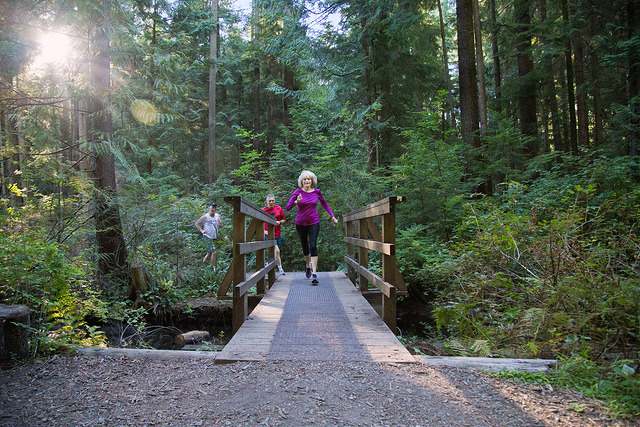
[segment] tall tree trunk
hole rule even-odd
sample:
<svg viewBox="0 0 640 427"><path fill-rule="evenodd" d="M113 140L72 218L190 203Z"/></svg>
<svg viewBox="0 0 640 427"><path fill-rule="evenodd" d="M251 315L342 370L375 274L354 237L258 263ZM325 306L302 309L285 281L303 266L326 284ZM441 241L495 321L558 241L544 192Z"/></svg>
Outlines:
<svg viewBox="0 0 640 427"><path fill-rule="evenodd" d="M601 15L597 14L592 14L589 23L589 33L590 37L589 50L589 69L591 73L591 79L593 83L593 121L594 125L593 130L593 143L596 148L603 143L603 109L601 87L601 74L600 59L597 52L597 44L596 39L599 38L599 34L604 34L603 21Z"/></svg>
<svg viewBox="0 0 640 427"><path fill-rule="evenodd" d="M530 0L518 0L515 4L515 20L518 32L517 57L518 69L519 91L518 102L519 100L520 130L523 135L533 137L533 139L528 140L525 149L526 154L531 158L538 154L536 139L537 134L536 111L536 103L535 82L532 77L533 66L533 62L531 58L530 13Z"/></svg>
<svg viewBox="0 0 640 427"><path fill-rule="evenodd" d="M366 108L372 108L373 90L371 79L371 75L373 64L371 57L369 44L365 34L364 36L363 34L361 43L362 51L365 63L364 66L364 80L365 102ZM367 162L369 170L373 170L375 163L373 154L374 152L374 143L373 130L371 125L371 121L369 118L365 118L364 126L366 146L367 146ZM366 28L367 24L367 19L362 17L362 29Z"/></svg>
<svg viewBox="0 0 640 427"><path fill-rule="evenodd" d="M444 73L448 97L448 109L451 120L451 125L453 130L456 130L456 119L454 102L452 89L451 88L451 80L449 71L448 52L446 44L445 30L444 21L441 4L441 0L437 0L438 11L439 15L440 29L442 46ZM443 128L445 121L443 116Z"/></svg>
<svg viewBox="0 0 640 427"><path fill-rule="evenodd" d="M544 103L551 120L551 131L552 137L550 138L547 124L547 141L545 144L545 152L551 152L551 142L555 149L561 149L562 140L561 131L561 120L558 108L557 97L555 82L555 74L553 64L553 57L548 57L545 61L544 66L546 71L545 75L546 85L546 94ZM547 9L546 0L541 0L540 5L541 21L544 23L547 19ZM549 119L545 117L545 121L548 125Z"/></svg>
<svg viewBox="0 0 640 427"><path fill-rule="evenodd" d="M603 110L601 87L601 70L598 56L594 49L592 49L590 55L590 59L593 84L594 132L593 138L594 146L597 147L603 143Z"/></svg>
<svg viewBox="0 0 640 427"><path fill-rule="evenodd" d="M486 136L486 132L488 117L487 111L484 64L484 59L482 41L481 24L479 10L478 0L472 0L473 6L475 43L476 51L476 58L478 82L478 103L480 123L480 133L483 138Z"/></svg>
<svg viewBox="0 0 640 427"><path fill-rule="evenodd" d="M575 72L576 94L577 119L578 133L578 146L584 148L589 147L588 115L587 100L585 82L585 77L586 73L585 69L584 44L580 34L573 36L574 44Z"/></svg>
<svg viewBox="0 0 640 427"><path fill-rule="evenodd" d="M5 185L14 186L19 189L23 189L21 166L23 162L24 152L19 135L19 123L17 119L19 115L19 108L11 108L3 113L4 123L3 123L5 139L9 156L7 156L5 164L5 174L7 178ZM17 192L8 191L13 206L20 206L24 205L24 197L20 196ZM14 89L17 93L16 82L17 78L10 78L6 80L8 93ZM3 193L7 193L8 187L3 189Z"/></svg>
<svg viewBox="0 0 640 427"><path fill-rule="evenodd" d="M284 64L283 71L283 84L286 91L282 101L283 103L283 123L286 128L290 130L292 129L292 118L291 114L292 96L294 89L294 72L288 64ZM285 9L285 26L284 30L285 34L291 34L296 28L297 23L293 18L293 0L286 0ZM290 149L294 149L294 143L293 138L289 138L288 145Z"/></svg>
<svg viewBox="0 0 640 427"><path fill-rule="evenodd" d="M458 37L459 75L460 95L461 123L461 132L463 141L475 148L479 148L481 142L478 134L479 126L479 117L477 83L475 61L474 35L473 18L473 9L472 0L456 0L456 6Z"/></svg>
<svg viewBox="0 0 640 427"><path fill-rule="evenodd" d="M252 26L251 40L257 57L254 60L254 65L252 77L252 102L253 125L254 138L253 142L255 150L259 151L260 147L260 139L259 135L261 132L260 120L261 110L261 93L260 80L261 76L260 67L260 60L257 54L258 50L257 47L260 34L260 14L255 0L252 0Z"/></svg>
<svg viewBox="0 0 640 427"><path fill-rule="evenodd" d="M569 146L572 153L577 154L578 152L577 135L577 128L575 108L574 78L571 41L568 36L566 43L565 53L566 69L567 95L567 107L569 114ZM567 0L562 0L562 8L563 20L568 27L569 22L569 12Z"/></svg>
<svg viewBox="0 0 640 427"><path fill-rule="evenodd" d="M87 100L83 98L77 99L77 133L78 141L85 143L90 140L89 127L89 120L88 115L89 111L87 105ZM77 165L79 169L89 175L93 174L95 169L95 159L88 153L78 149L77 154Z"/></svg>
<svg viewBox="0 0 640 427"><path fill-rule="evenodd" d="M211 63L209 67L209 102L208 133L208 182L213 183L217 177L216 164L216 94L217 72L217 51L218 31L219 27L218 22L218 0L211 0L211 13L214 26L210 36L210 59Z"/></svg>
<svg viewBox="0 0 640 427"><path fill-rule="evenodd" d="M629 145L629 154L638 161L640 140L640 121L638 118L640 115L640 52L636 49L631 48L627 54L629 56L627 60L628 64L627 83L627 102L632 115L630 126ZM637 23L640 22L640 0L628 0L627 7L627 27L629 31L628 41L640 38L640 30ZM634 172L634 176L639 179L637 169Z"/></svg>
<svg viewBox="0 0 640 427"><path fill-rule="evenodd" d="M91 114L92 112L91 136L94 146L101 147L96 154L96 172L97 190L95 194L96 210L96 233L99 269L102 275L125 280L128 273L127 262L127 253L116 196L116 180L114 156L106 145L105 139L109 138L112 128L110 89L110 60L108 31L109 25L109 7L110 0L103 0L103 12L102 21L97 24L92 35L93 55L91 66L91 81L93 86Z"/></svg>
<svg viewBox="0 0 640 427"><path fill-rule="evenodd" d="M495 0L490 0L489 6L490 10L490 17L492 32L491 30L492 52L493 63L494 85L494 90L496 102L496 107L498 111L501 111L501 72L498 39L498 29L496 17L496 9Z"/></svg>

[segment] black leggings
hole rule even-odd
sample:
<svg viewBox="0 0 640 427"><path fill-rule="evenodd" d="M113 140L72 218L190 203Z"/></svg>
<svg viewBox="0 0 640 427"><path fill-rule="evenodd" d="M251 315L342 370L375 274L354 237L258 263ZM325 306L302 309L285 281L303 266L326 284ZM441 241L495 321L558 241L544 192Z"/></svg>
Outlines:
<svg viewBox="0 0 640 427"><path fill-rule="evenodd" d="M308 255L314 256L318 256L317 247L317 239L319 231L320 224L318 223L307 226L301 225L296 224L296 228L302 247L304 257Z"/></svg>

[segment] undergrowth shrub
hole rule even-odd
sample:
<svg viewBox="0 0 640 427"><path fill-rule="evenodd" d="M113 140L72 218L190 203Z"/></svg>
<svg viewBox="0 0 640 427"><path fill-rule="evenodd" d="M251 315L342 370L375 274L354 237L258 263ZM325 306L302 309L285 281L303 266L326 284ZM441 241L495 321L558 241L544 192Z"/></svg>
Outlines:
<svg viewBox="0 0 640 427"><path fill-rule="evenodd" d="M399 231L396 241L397 250L396 254L398 267L401 272L405 282L417 290L429 300L446 290L452 283L447 271L444 267L450 260L450 251L445 245L433 241L427 232L428 225L415 225Z"/></svg>
<svg viewBox="0 0 640 427"><path fill-rule="evenodd" d="M492 374L494 377L542 385L550 384L554 387L571 389L603 402L612 411L612 415L619 417L640 416L640 376L637 370L638 366L636 361L624 359L605 364L598 364L581 356L577 355L570 357L564 357L559 360L555 367L546 372L531 372L503 371ZM578 412L584 411L584 406L577 405L572 408Z"/></svg>
<svg viewBox="0 0 640 427"><path fill-rule="evenodd" d="M566 188L562 197L556 192L551 193L553 204L541 197L540 187L547 189L560 179L556 174L538 180L531 188L517 183L510 183L502 195L465 204L466 218L451 245L457 262L450 264L455 283L449 292L441 293L436 313L438 325L461 337L488 340L496 350L508 347L515 355L552 357L557 354L588 353L590 358L597 359L612 351L623 355L637 353L640 348L638 340L640 307L637 300L640 290L638 254L640 247L638 211L630 206L640 198L640 188L628 180L621 184L622 189L611 184L607 174L598 172L603 169L620 169L618 158L610 168L603 164L603 159L595 158L593 171L583 177L588 181Z"/></svg>
<svg viewBox="0 0 640 427"><path fill-rule="evenodd" d="M216 292L222 278L220 273L225 271L230 262L230 252L232 208L222 200L224 195L230 194L224 179L216 187L204 185L196 195L183 196L181 190L165 183L162 179L147 178L144 186L130 185L123 198L123 221L129 242L130 262L143 264L149 273L151 280L149 290L142 296L142 301L149 310L156 313L160 310L169 310L172 305L186 299ZM209 263L203 263L206 247L194 224L197 219L207 211L207 206L210 201L216 201L223 223L217 245L218 265L217 271L213 271ZM127 297L123 294L120 299Z"/></svg>
<svg viewBox="0 0 640 427"><path fill-rule="evenodd" d="M590 158L569 158L553 166L529 186L514 182L506 183L502 193L465 204L465 216L450 243L453 262L446 264L454 283L438 295L434 315L439 329L448 335L448 352L459 355L479 355L484 354L562 359L551 383L579 390L606 401L615 412L638 414L638 360L640 352L640 212L640 187L630 173L638 168L630 159L609 159L598 156Z"/></svg>
<svg viewBox="0 0 640 427"><path fill-rule="evenodd" d="M0 233L0 264L5 267L0 269L0 302L7 304L27 305L31 310L31 322L29 326L32 336L31 340L32 354L47 354L60 351L74 345L99 344L104 343L104 337L95 327L89 326L85 320L86 316L100 314L103 305L98 296L87 284L84 271L77 260L69 259L61 245L41 239L44 232L40 229L24 230L23 234L9 235L4 228Z"/></svg>

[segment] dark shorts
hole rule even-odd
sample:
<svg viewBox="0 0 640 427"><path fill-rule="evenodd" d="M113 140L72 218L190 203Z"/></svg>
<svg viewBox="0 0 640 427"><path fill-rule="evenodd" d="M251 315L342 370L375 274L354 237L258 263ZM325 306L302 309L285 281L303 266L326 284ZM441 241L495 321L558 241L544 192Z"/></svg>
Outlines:
<svg viewBox="0 0 640 427"><path fill-rule="evenodd" d="M277 237L279 238L275 238L275 240L279 249L281 246L281 237ZM265 241L269 240L268 237L265 237Z"/></svg>
<svg viewBox="0 0 640 427"><path fill-rule="evenodd" d="M214 240L209 238L205 235L203 235L203 240L206 245L207 253L211 253L216 252L217 249L216 248L215 241Z"/></svg>

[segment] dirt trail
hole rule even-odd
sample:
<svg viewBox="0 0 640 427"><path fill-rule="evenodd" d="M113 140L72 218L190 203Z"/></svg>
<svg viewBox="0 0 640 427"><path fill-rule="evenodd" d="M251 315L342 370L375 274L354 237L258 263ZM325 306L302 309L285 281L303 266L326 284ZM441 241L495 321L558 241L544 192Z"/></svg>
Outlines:
<svg viewBox="0 0 640 427"><path fill-rule="evenodd" d="M599 404L570 392L492 379L479 371L457 368L436 368L420 364L402 365L380 365L371 363L289 362L217 364L211 359L194 360L188 359L157 360L135 358L87 356L56 356L35 364L0 371L0 426L25 427L48 426L296 426L427 426L431 427L490 426L500 427L557 426L567 427L588 426L637 426L639 422L611 420Z"/></svg>

